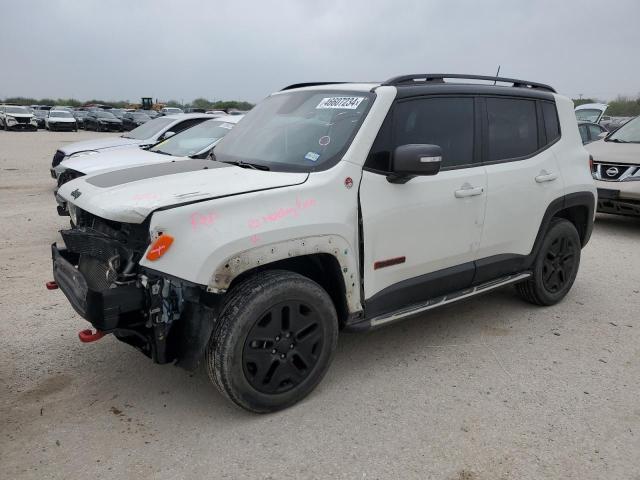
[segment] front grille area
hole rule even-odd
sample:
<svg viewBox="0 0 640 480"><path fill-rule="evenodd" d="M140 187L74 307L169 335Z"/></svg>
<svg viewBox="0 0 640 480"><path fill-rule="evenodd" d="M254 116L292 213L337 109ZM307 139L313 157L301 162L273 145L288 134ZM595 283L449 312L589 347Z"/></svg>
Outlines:
<svg viewBox="0 0 640 480"><path fill-rule="evenodd" d="M78 270L82 273L89 288L96 291L102 291L108 289L117 278L117 272L106 263L100 261L92 257L82 255L79 260L78 266Z"/></svg>
<svg viewBox="0 0 640 480"><path fill-rule="evenodd" d="M640 180L640 165L594 162L593 171L592 173L595 180L618 182L633 180Z"/></svg>
<svg viewBox="0 0 640 480"><path fill-rule="evenodd" d="M25 124L29 124L31 121L31 119L27 117L13 117L16 119L17 123Z"/></svg>
<svg viewBox="0 0 640 480"><path fill-rule="evenodd" d="M58 149L54 155L52 162L52 167L55 167L59 165L64 158L65 156L64 152L63 152L59 150Z"/></svg>

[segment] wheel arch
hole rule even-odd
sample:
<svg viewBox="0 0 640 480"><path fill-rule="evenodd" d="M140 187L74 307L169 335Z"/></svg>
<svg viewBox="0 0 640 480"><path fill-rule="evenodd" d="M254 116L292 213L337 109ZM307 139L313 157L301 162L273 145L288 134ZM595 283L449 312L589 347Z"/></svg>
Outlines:
<svg viewBox="0 0 640 480"><path fill-rule="evenodd" d="M545 235L553 218L563 218L571 222L576 228L580 237L582 247L586 246L590 238L593 227L596 199L594 193L585 191L568 194L553 201L548 207L543 217L530 257L531 260L535 258L542 244Z"/></svg>
<svg viewBox="0 0 640 480"><path fill-rule="evenodd" d="M333 300L341 326L345 323L351 314L362 311L357 261L358 255L357 251L353 250L345 239L336 235L324 235L295 239L257 247L241 252L226 258L220 262L211 277L206 289L210 292L224 293L240 281L260 271L276 269L293 271L313 280L324 288Z"/></svg>

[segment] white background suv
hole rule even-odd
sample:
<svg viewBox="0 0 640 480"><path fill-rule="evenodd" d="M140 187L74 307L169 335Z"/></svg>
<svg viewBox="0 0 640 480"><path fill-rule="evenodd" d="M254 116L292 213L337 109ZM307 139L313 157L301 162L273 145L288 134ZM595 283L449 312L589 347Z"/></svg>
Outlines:
<svg viewBox="0 0 640 480"><path fill-rule="evenodd" d="M0 105L0 127L5 130L24 129L37 130L37 120L31 110L26 107L14 105Z"/></svg>
<svg viewBox="0 0 640 480"><path fill-rule="evenodd" d="M550 306L565 297L577 274L581 250L591 234L596 196L587 153L582 145L571 101L545 85L500 78L501 86L449 82L458 75L426 75L396 77L384 83L293 86L271 95L252 110L214 149L215 163L196 160L87 176L67 183L58 191L74 211L76 227L61 232L67 249L52 246L54 279L77 311L102 333L112 333L160 363L175 362L191 369L203 358L211 379L229 399L244 408L258 413L282 409L300 400L318 384L329 366L340 330L370 330L511 283L526 301Z"/></svg>
<svg viewBox="0 0 640 480"><path fill-rule="evenodd" d="M95 139L71 143L60 147L54 154L50 171L53 178L57 178L54 169L63 161L77 154L95 153L108 149L138 146L150 146L161 140L206 120L214 118L210 115L202 114L180 114L176 115L170 115L160 118L153 119L130 131L118 136L99 137Z"/></svg>

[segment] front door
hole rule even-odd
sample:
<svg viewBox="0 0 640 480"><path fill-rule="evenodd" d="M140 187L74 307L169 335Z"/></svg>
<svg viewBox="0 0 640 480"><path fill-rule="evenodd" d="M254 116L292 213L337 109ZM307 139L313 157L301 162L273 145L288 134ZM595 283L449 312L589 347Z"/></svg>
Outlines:
<svg viewBox="0 0 640 480"><path fill-rule="evenodd" d="M360 198L364 247L364 286L366 315L373 316L388 312L467 287L472 283L475 268L474 263L482 233L485 209L487 180L485 168L477 163L475 117L475 103L472 97L427 97L401 101L396 104L384 124L367 160L360 187ZM434 176L415 177L404 184L389 183L386 178L391 153L395 147L404 144L438 144L443 150L442 170Z"/></svg>

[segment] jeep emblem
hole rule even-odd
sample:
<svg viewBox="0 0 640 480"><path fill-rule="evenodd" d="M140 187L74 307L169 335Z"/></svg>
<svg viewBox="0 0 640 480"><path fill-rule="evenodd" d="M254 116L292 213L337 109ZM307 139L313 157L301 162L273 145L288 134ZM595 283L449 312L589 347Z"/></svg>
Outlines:
<svg viewBox="0 0 640 480"><path fill-rule="evenodd" d="M77 199L81 194L82 193L78 190L80 189L75 189L75 190L71 192L71 196L75 199Z"/></svg>
<svg viewBox="0 0 640 480"><path fill-rule="evenodd" d="M607 176L612 177L616 176L619 172L618 168L614 167L612 167L606 170L606 172Z"/></svg>

